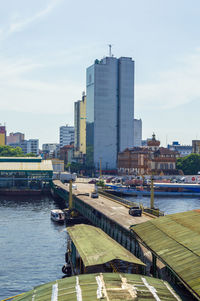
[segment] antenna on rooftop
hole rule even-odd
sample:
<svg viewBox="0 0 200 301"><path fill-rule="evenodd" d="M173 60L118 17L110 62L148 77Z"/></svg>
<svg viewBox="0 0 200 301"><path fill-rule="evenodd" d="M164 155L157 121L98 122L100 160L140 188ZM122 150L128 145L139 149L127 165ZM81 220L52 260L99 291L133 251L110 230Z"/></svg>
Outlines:
<svg viewBox="0 0 200 301"><path fill-rule="evenodd" d="M111 52L112 45L110 44L108 44L109 48L109 55L111 58L112 54L112 50Z"/></svg>

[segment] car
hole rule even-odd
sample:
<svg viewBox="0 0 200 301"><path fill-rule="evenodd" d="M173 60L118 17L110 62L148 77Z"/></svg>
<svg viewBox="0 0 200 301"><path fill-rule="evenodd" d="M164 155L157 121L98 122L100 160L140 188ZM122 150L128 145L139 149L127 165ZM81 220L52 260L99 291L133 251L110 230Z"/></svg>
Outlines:
<svg viewBox="0 0 200 301"><path fill-rule="evenodd" d="M129 209L129 214L133 216L141 216L142 214L142 209L138 206L134 206Z"/></svg>
<svg viewBox="0 0 200 301"><path fill-rule="evenodd" d="M98 198L99 197L98 192L94 191L91 193L91 198Z"/></svg>
<svg viewBox="0 0 200 301"><path fill-rule="evenodd" d="M97 179L93 179L89 181L88 184L96 184L97 181L95 180Z"/></svg>
<svg viewBox="0 0 200 301"><path fill-rule="evenodd" d="M77 190L77 185L76 184L72 184L72 189Z"/></svg>

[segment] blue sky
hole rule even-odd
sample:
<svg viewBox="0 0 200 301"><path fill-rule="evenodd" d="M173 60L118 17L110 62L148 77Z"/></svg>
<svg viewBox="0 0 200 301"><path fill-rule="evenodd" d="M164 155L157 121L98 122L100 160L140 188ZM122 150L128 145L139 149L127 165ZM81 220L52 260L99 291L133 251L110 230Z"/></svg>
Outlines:
<svg viewBox="0 0 200 301"><path fill-rule="evenodd" d="M0 16L0 109L1 114L0 123L6 123L8 132L17 131L25 132L26 138L40 138L40 144L50 142L59 142L59 126L66 124L73 124L73 113L74 101L78 100L85 89L85 78L86 68L92 64L96 58L100 59L108 54L108 43L113 44L112 51L116 57L129 56L135 60L135 117L143 120L143 138L151 137L153 130L164 146L176 140L183 144L191 144L192 139L200 139L199 127L200 91L200 32L200 0L141 0L107 1L87 0L83 1L53 0L9 0L5 1L0 0L1 5Z"/></svg>

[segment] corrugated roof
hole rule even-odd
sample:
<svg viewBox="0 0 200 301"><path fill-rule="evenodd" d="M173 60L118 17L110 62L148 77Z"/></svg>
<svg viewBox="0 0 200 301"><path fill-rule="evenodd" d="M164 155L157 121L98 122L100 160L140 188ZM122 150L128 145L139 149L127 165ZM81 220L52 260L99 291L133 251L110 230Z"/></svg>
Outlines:
<svg viewBox="0 0 200 301"><path fill-rule="evenodd" d="M119 259L124 261L141 265L145 265L141 260L134 256L134 255L124 248L99 228L88 225L83 224L77 225L71 227L67 227L67 230L81 257L83 261L85 267L90 266L101 264L108 262L115 259Z"/></svg>
<svg viewBox="0 0 200 301"><path fill-rule="evenodd" d="M36 287L33 290L13 299L16 301L29 300L39 301L52 300L72 301L77 300L77 301L84 300L82 301L108 300L112 301L117 300L154 300L161 301L183 300L174 291L168 283L161 280L149 277L144 277L143 275L108 273L102 274L92 274L69 277Z"/></svg>
<svg viewBox="0 0 200 301"><path fill-rule="evenodd" d="M14 162L12 161L17 162L21 161L28 162L40 162L42 161L42 157L0 157L0 161L5 162Z"/></svg>
<svg viewBox="0 0 200 301"><path fill-rule="evenodd" d="M175 272L182 282L192 291L194 295L200 299L200 211L188 211L190 212L179 213L157 218L141 224L133 226L131 228L146 246L153 251L156 256L160 259Z"/></svg>
<svg viewBox="0 0 200 301"><path fill-rule="evenodd" d="M40 162L0 162L0 171L53 171L52 163L51 160L44 160Z"/></svg>

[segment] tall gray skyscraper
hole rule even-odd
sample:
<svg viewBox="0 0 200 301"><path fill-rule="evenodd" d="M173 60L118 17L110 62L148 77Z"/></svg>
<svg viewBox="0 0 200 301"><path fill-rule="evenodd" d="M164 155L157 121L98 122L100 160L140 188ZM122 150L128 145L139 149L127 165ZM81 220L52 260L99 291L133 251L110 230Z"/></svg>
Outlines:
<svg viewBox="0 0 200 301"><path fill-rule="evenodd" d="M87 69L87 77L86 81L87 87L86 122L86 132L87 156L90 156L91 161L97 168L101 159L102 169L112 169L117 167L117 154L128 147L133 147L134 143L133 131L134 127L134 62L132 58L122 57L118 59L114 57L106 57L100 61L95 59L95 63Z"/></svg>

